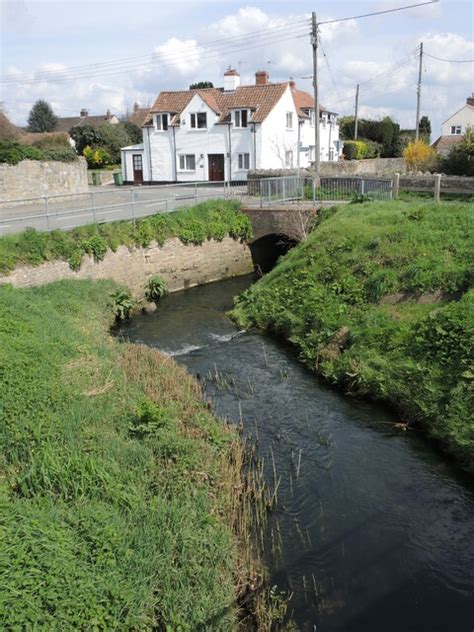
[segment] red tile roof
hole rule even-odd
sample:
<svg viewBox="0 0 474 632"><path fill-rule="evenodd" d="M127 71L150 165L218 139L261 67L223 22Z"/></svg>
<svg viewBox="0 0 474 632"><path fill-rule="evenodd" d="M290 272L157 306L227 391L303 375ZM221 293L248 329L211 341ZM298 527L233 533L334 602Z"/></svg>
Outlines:
<svg viewBox="0 0 474 632"><path fill-rule="evenodd" d="M448 154L452 147L459 143L463 139L463 135L445 135L439 137L431 146L436 149L439 154L444 155Z"/></svg>
<svg viewBox="0 0 474 632"><path fill-rule="evenodd" d="M308 118L308 114L304 110L314 108L314 98L306 92L294 89L293 83L268 83L263 85L239 86L233 91L225 91L221 88L215 88L181 91L165 91L160 93L150 110L149 114L142 125L147 126L152 125L152 113L169 113L174 115L171 121L171 125L178 125L181 112L185 109L195 94L199 95L216 114L220 115L218 123L227 123L230 119L230 113L232 109L244 108L249 109L253 112L250 122L261 123L268 116L287 88L290 85L298 116L302 118ZM324 107L320 106L320 111L326 111Z"/></svg>

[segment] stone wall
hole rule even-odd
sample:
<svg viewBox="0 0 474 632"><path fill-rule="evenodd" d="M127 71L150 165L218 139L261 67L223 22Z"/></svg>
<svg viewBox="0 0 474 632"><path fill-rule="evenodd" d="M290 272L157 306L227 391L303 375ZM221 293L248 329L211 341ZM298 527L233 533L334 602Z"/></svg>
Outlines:
<svg viewBox="0 0 474 632"><path fill-rule="evenodd" d="M79 271L72 271L67 262L62 261L48 262L36 267L28 266L18 267L8 275L0 276L0 283L10 283L16 287L25 287L36 286L64 279L112 279L128 286L134 296L139 299L143 297L144 287L149 277L158 274L164 278L170 291L175 291L206 283L249 273L253 271L251 252L247 245L228 237L221 242L210 240L200 245L185 245L177 239L168 240L161 248L155 243L146 248L129 248L122 246L115 252L109 251L101 262L96 262L90 257L86 256Z"/></svg>
<svg viewBox="0 0 474 632"><path fill-rule="evenodd" d="M88 192L87 169L87 164L84 158L80 157L77 161L69 162L24 160L15 165L0 164L0 201L4 201L48 195L69 194L76 194Z"/></svg>
<svg viewBox="0 0 474 632"><path fill-rule="evenodd" d="M340 176L367 175L390 176L397 172L400 173L406 173L406 166L403 158L375 158L375 159L329 162L320 162L320 176ZM264 178L299 175L312 177L314 170L310 169L295 169L265 170L249 170L248 177L249 181Z"/></svg>
<svg viewBox="0 0 474 632"><path fill-rule="evenodd" d="M474 177L469 177L442 175L440 181L440 189L441 193L449 193L474 195ZM410 191L429 192L433 192L434 190L436 176L434 174L416 175L410 174L400 177L400 189Z"/></svg>

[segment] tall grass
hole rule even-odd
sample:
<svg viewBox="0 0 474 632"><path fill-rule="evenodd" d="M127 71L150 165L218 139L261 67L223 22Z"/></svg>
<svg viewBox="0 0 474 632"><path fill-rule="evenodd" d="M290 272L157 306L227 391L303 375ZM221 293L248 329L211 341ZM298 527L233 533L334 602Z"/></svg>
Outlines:
<svg viewBox="0 0 474 632"><path fill-rule="evenodd" d="M113 283L66 281L34 289L20 290L0 286L0 610L3 629L92 630L230 630L237 626L238 610L236 585L247 570L238 571L243 530L235 526L239 522L241 447L235 432L215 419L204 404L200 390L183 368L158 352L142 346L122 344L106 335L112 312L108 297Z"/></svg>
<svg viewBox="0 0 474 632"><path fill-rule="evenodd" d="M473 260L474 208L472 204L448 203L438 205L418 200L409 202L374 202L327 210L320 216L317 228L304 243L289 252L273 271L247 291L237 303L233 313L242 326L261 328L285 337L297 346L304 362L331 382L342 386L346 391L388 402L399 410L403 421L417 424L438 440L469 469L474 469L473 366L474 317Z"/></svg>

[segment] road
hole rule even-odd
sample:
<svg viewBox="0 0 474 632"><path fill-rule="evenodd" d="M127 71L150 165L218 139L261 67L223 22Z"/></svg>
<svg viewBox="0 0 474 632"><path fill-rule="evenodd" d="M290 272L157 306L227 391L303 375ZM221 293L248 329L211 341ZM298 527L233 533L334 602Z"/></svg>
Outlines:
<svg viewBox="0 0 474 632"><path fill-rule="evenodd" d="M112 186L90 187L87 193L71 196L58 196L32 199L21 203L0 202L0 235L16 233L28 227L43 231L58 229L68 229L87 224L137 218L160 212L169 212L181 207L215 198L229 197L246 198L247 185L237 185L227 189L223 183L211 184L207 182L199 185L189 184L131 187L116 187Z"/></svg>

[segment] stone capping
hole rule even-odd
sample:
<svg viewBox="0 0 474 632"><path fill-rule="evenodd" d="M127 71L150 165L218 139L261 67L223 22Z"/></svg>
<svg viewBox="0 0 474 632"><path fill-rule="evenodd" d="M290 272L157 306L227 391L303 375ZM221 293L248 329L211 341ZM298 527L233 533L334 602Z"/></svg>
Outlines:
<svg viewBox="0 0 474 632"><path fill-rule="evenodd" d="M65 279L112 279L127 286L135 298L143 299L146 282L152 276L158 274L166 281L169 291L172 292L215 281L251 273L254 269L249 245L226 236L222 241L208 240L201 245L183 244L178 238L168 239L162 247L155 242L145 248L120 246L116 252L108 251L102 261L97 262L90 256L85 256L81 268L74 272L66 261L46 262L38 266L19 266L9 274L0 276L0 284L9 283L18 288L38 286Z"/></svg>

